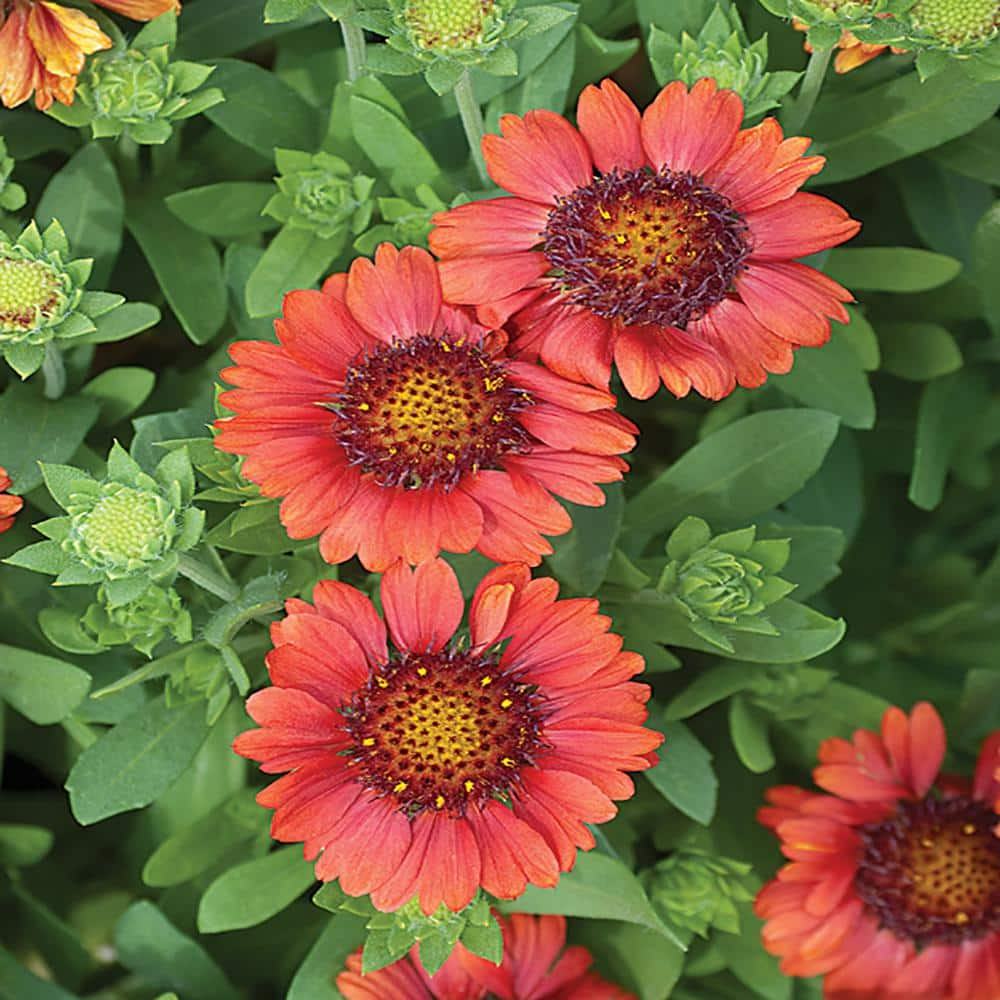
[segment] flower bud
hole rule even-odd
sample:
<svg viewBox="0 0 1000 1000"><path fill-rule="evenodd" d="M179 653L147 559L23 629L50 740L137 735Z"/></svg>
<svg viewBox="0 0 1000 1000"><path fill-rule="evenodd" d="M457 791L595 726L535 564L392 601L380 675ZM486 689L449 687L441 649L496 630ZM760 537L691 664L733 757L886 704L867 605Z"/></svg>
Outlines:
<svg viewBox="0 0 1000 1000"><path fill-rule="evenodd" d="M97 602L90 604L83 617L83 626L103 646L130 645L148 657L159 643L169 636L182 644L192 640L192 625L190 613L184 608L180 597L173 588L165 588L153 585L135 600L116 606L109 603L105 586L98 589Z"/></svg>

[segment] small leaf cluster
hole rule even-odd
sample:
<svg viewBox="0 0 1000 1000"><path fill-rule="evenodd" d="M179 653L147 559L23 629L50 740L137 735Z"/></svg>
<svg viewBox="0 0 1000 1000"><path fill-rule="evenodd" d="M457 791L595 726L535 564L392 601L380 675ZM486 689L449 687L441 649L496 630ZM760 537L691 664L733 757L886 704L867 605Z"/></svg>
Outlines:
<svg viewBox="0 0 1000 1000"><path fill-rule="evenodd" d="M7 146L2 136L0 136L0 212L15 212L24 206L27 200L27 194L22 186L11 179L15 164L14 159L7 154Z"/></svg>

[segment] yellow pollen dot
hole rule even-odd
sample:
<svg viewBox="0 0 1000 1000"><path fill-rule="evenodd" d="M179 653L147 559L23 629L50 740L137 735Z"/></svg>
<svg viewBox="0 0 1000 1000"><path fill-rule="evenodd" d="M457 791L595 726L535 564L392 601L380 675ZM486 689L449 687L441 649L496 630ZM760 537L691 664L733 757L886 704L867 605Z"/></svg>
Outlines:
<svg viewBox="0 0 1000 1000"><path fill-rule="evenodd" d="M606 221L611 219L611 213L605 208L602 206L598 208L599 215Z"/></svg>
<svg viewBox="0 0 1000 1000"><path fill-rule="evenodd" d="M404 791L408 787L408 783L404 781L400 781L393 787L393 792L398 794Z"/></svg>
<svg viewBox="0 0 1000 1000"><path fill-rule="evenodd" d="M506 709L512 707L513 701L508 698L504 698L500 703L501 708Z"/></svg>
<svg viewBox="0 0 1000 1000"><path fill-rule="evenodd" d="M417 667L417 674L420 676L426 676L428 672L426 667Z"/></svg>
<svg viewBox="0 0 1000 1000"><path fill-rule="evenodd" d="M471 793L474 787L474 782L471 780L466 780L464 783L464 787L466 792Z"/></svg>
<svg viewBox="0 0 1000 1000"><path fill-rule="evenodd" d="M484 387L486 391L491 393L496 391L503 386L505 380L503 376L501 375L494 377L485 377L483 380Z"/></svg>
<svg viewBox="0 0 1000 1000"><path fill-rule="evenodd" d="M366 411L370 410L370 404L366 403L361 403L358 408L364 411Z"/></svg>
<svg viewBox="0 0 1000 1000"><path fill-rule="evenodd" d="M375 745L376 741L374 738L369 737L362 740L362 746L369 747Z"/></svg>
<svg viewBox="0 0 1000 1000"><path fill-rule="evenodd" d="M920 842L923 847L930 848L934 846L934 840L930 838L922 838Z"/></svg>
<svg viewBox="0 0 1000 1000"><path fill-rule="evenodd" d="M446 460L452 462L456 461L457 456L453 453L449 452L450 453L446 453Z"/></svg>
<svg viewBox="0 0 1000 1000"><path fill-rule="evenodd" d="M505 767L511 768L515 766L516 762L512 758L508 757L501 758L501 764Z"/></svg>
<svg viewBox="0 0 1000 1000"><path fill-rule="evenodd" d="M978 829L975 824L969 823L963 824L962 830L963 834L968 835L972 835L976 833Z"/></svg>
<svg viewBox="0 0 1000 1000"><path fill-rule="evenodd" d="M388 688L389 684L388 680L383 677L379 677L375 679L377 684L380 688Z"/></svg>
<svg viewBox="0 0 1000 1000"><path fill-rule="evenodd" d="M960 925L964 925L968 923L970 919L969 915L963 911L958 911L953 918L953 923Z"/></svg>
<svg viewBox="0 0 1000 1000"><path fill-rule="evenodd" d="M480 682L481 686L485 687L492 683L492 677L488 676L484 676Z"/></svg>
<svg viewBox="0 0 1000 1000"><path fill-rule="evenodd" d="M442 795L438 795L435 800L435 807L440 810L445 804L445 799Z"/></svg>

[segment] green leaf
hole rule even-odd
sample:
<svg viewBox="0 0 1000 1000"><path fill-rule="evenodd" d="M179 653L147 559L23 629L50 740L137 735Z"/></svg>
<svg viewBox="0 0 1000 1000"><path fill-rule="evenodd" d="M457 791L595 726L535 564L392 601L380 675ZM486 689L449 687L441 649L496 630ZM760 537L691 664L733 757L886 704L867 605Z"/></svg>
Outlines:
<svg viewBox="0 0 1000 1000"><path fill-rule="evenodd" d="M841 429L818 471L799 492L785 503L784 508L799 520L808 524L821 524L839 528L850 542L858 530L864 509L864 496L861 459L855 436L848 429Z"/></svg>
<svg viewBox="0 0 1000 1000"><path fill-rule="evenodd" d="M263 922L283 910L316 881L313 864L304 860L301 844L280 848L268 855L242 863L228 870L213 881L201 898L197 918L198 929L203 933L216 933L253 926Z"/></svg>
<svg viewBox="0 0 1000 1000"><path fill-rule="evenodd" d="M501 928L495 917L491 915L486 926L479 926L471 922L467 923L461 934L461 942L468 950L477 955L496 965L501 964L503 953L503 941Z"/></svg>
<svg viewBox="0 0 1000 1000"><path fill-rule="evenodd" d="M316 0L267 0L264 12L265 23L280 23L296 19L315 7Z"/></svg>
<svg viewBox="0 0 1000 1000"><path fill-rule="evenodd" d="M298 543L289 538L279 519L278 513L279 505L275 500L244 506L233 512L206 534L205 539L211 545L230 551L259 555L276 555L291 551Z"/></svg>
<svg viewBox="0 0 1000 1000"><path fill-rule="evenodd" d="M729 719L730 735L735 749L741 761L747 769L755 773L763 773L771 769L775 763L775 759L768 736L768 726L766 716L758 709L738 694L729 701Z"/></svg>
<svg viewBox="0 0 1000 1000"><path fill-rule="evenodd" d="M664 718L669 722L688 718L735 694L748 688L754 682L755 672L742 664L722 664L700 672L688 687L673 698L664 711Z"/></svg>
<svg viewBox="0 0 1000 1000"><path fill-rule="evenodd" d="M46 639L61 650L77 655L92 655L105 651L107 647L98 642L84 630L78 613L62 608L43 608L38 615L39 626Z"/></svg>
<svg viewBox="0 0 1000 1000"><path fill-rule="evenodd" d="M7 645L0 645L0 698L8 702L14 709L37 725L50 725L66 719L80 703L90 689L91 679L89 674L70 663L41 654Z"/></svg>
<svg viewBox="0 0 1000 1000"><path fill-rule="evenodd" d="M554 541L554 553L545 560L558 578L579 594L591 595L596 591L604 579L611 561L624 512L624 495L620 483L602 487L608 500L603 507L588 507L567 503L574 524L569 533Z"/></svg>
<svg viewBox="0 0 1000 1000"><path fill-rule="evenodd" d="M689 450L627 504L625 522L629 533L648 534L669 530L685 515L703 516L716 529L732 523L741 523L779 504L798 491L818 469L837 432L838 418L830 413L806 409L780 409L754 414L727 425Z"/></svg>
<svg viewBox="0 0 1000 1000"><path fill-rule="evenodd" d="M398 928L386 931L370 931L364 945L362 957L362 974L367 975L393 964L408 952L416 940L412 933Z"/></svg>
<svg viewBox="0 0 1000 1000"><path fill-rule="evenodd" d="M569 91L577 95L587 84L604 79L625 63L640 49L641 41L637 38L628 38L617 40L600 36L587 24L580 20L576 27L576 67Z"/></svg>
<svg viewBox="0 0 1000 1000"><path fill-rule="evenodd" d="M244 235L276 229L278 224L273 218L261 214L265 206L275 192L274 184L251 182L225 182L188 189L169 196L166 200L167 208L189 227L217 239L231 239Z"/></svg>
<svg viewBox="0 0 1000 1000"><path fill-rule="evenodd" d="M758 538L788 538L791 543L790 559L780 572L781 578L797 585L793 595L798 601L802 601L823 589L825 585L838 576L840 572L838 561L843 556L846 546L845 534L841 529L825 525L818 526L781 523L758 526Z"/></svg>
<svg viewBox="0 0 1000 1000"><path fill-rule="evenodd" d="M142 879L148 885L156 887L169 887L187 882L208 870L234 848L265 832L267 814L256 805L253 790L245 790L220 805L194 823L180 829L161 844L148 859L142 871Z"/></svg>
<svg viewBox="0 0 1000 1000"><path fill-rule="evenodd" d="M114 942L118 959L125 967L135 972L159 989L173 989L186 1000L238 1000L239 996L215 961L195 941L178 931L152 902L140 901L133 904L122 916L115 927Z"/></svg>
<svg viewBox="0 0 1000 1000"><path fill-rule="evenodd" d="M162 695L146 703L109 731L80 755L70 772L66 782L72 812L79 823L88 825L116 814L145 806L163 794L185 770L208 735L203 703L195 702L169 709Z"/></svg>
<svg viewBox="0 0 1000 1000"><path fill-rule="evenodd" d="M917 418L916 440L908 496L915 505L926 510L934 509L942 499L946 478L956 448L964 432L968 433L973 422L987 401L985 385L982 375L961 371L929 382L922 392Z"/></svg>
<svg viewBox="0 0 1000 1000"><path fill-rule="evenodd" d="M838 93L820 101L809 120L809 130L815 141L815 148L829 159L818 181L829 184L864 175L880 167L942 144L966 133L994 115L1000 96L1000 84L978 82L970 78L957 62L935 77L932 85L924 86L915 71L849 96Z"/></svg>
<svg viewBox="0 0 1000 1000"><path fill-rule="evenodd" d="M246 284L246 309L252 318L277 315L281 311L283 296L291 290L311 287L326 273L345 245L348 234L346 230L330 238L322 238L309 230L284 225L270 243Z"/></svg>
<svg viewBox="0 0 1000 1000"><path fill-rule="evenodd" d="M502 114L509 113L522 115L532 109L541 108L561 112L565 107L571 84L576 57L576 33L569 32L546 58L530 73L521 73L517 85L505 90L488 103L485 116L491 129L499 130L499 119ZM561 25L550 31L560 32L564 30Z"/></svg>
<svg viewBox="0 0 1000 1000"><path fill-rule="evenodd" d="M365 920L352 914L341 912L331 919L314 943L297 971L289 987L286 1000L343 1000L335 985L335 978L345 967L347 957L365 941Z"/></svg>
<svg viewBox="0 0 1000 1000"><path fill-rule="evenodd" d="M883 370L899 377L914 381L927 381L955 371L963 365L962 354L952 335L943 327L934 323L914 322L879 322L878 332Z"/></svg>
<svg viewBox="0 0 1000 1000"><path fill-rule="evenodd" d="M976 128L953 140L929 151L928 155L946 168L973 179L992 185L1000 185L1000 120L991 116Z"/></svg>
<svg viewBox="0 0 1000 1000"><path fill-rule="evenodd" d="M79 1000L75 996L50 981L39 978L26 969L4 949L0 947L0 995L5 1000Z"/></svg>
<svg viewBox="0 0 1000 1000"><path fill-rule="evenodd" d="M622 862L598 851L578 854L573 870L562 874L556 888L542 889L530 885L516 901L501 903L503 911L542 914L560 914L572 917L619 920L649 928L678 946L682 946L673 933L659 918L636 877Z"/></svg>
<svg viewBox="0 0 1000 1000"><path fill-rule="evenodd" d="M981 293L983 300L985 318L991 327L995 336L1000 336L1000 288L996 279L996 263L1000 256L1000 201L996 201L977 224L972 237L971 269L973 278Z"/></svg>
<svg viewBox="0 0 1000 1000"><path fill-rule="evenodd" d="M395 192L403 197L416 197L416 188L422 184L434 185L440 178L441 172L433 156L400 117L380 102L356 92L349 99L350 118L355 139Z"/></svg>
<svg viewBox="0 0 1000 1000"><path fill-rule="evenodd" d="M663 941L647 928L617 921L593 920L573 927L573 941L589 948L604 975L611 982L631 991L642 1000L668 1000L683 970L686 955L681 948Z"/></svg>
<svg viewBox="0 0 1000 1000"><path fill-rule="evenodd" d="M126 225L139 245L162 289L163 293L188 337L196 344L205 344L219 332L226 318L227 296L219 254L209 238L187 227L171 214L161 200L151 198L130 205Z"/></svg>
<svg viewBox="0 0 1000 1000"><path fill-rule="evenodd" d="M74 455L99 414L99 405L92 400L78 397L67 397L54 401L45 400L33 386L11 383L0 398L0 455L18 493L28 493L42 483L42 476L38 462L64 462Z"/></svg>
<svg viewBox="0 0 1000 1000"><path fill-rule="evenodd" d="M654 767L642 773L664 798L681 812L703 825L709 825L716 810L718 782L711 764L712 755L683 723L674 720L664 728L665 742L658 751L660 760ZM618 917L618 914L604 913L604 917Z"/></svg>
<svg viewBox="0 0 1000 1000"><path fill-rule="evenodd" d="M160 322L161 316L159 309L149 303L135 302L125 304L109 313L94 319L96 330L75 340L75 344L94 344L120 341L152 327Z"/></svg>
<svg viewBox="0 0 1000 1000"><path fill-rule="evenodd" d="M110 426L131 415L135 410L139 409L152 392L156 381L155 373L145 368L133 367L119 367L105 370L85 385L81 391L83 395L96 400L101 405L100 423L106 426Z"/></svg>
<svg viewBox="0 0 1000 1000"><path fill-rule="evenodd" d="M51 831L41 827L25 824L0 824L0 864L5 866L26 867L36 864L48 854L55 839Z"/></svg>
<svg viewBox="0 0 1000 1000"><path fill-rule="evenodd" d="M852 346L835 331L830 341L822 348L796 350L793 369L785 375L771 376L770 382L786 393L807 406L833 413L840 417L844 425L855 428L871 428L875 422L875 400L860 358Z"/></svg>
<svg viewBox="0 0 1000 1000"><path fill-rule="evenodd" d="M42 229L58 218L76 258L89 257L96 261L92 282L99 286L107 281L121 245L124 221L124 198L115 169L100 143L93 142L84 146L51 178L40 199L35 218Z"/></svg>
<svg viewBox="0 0 1000 1000"><path fill-rule="evenodd" d="M952 280L961 270L961 261L930 251L909 247L863 247L832 250L825 269L829 276L853 290L866 289L893 292L918 292L938 287Z"/></svg>
<svg viewBox="0 0 1000 1000"><path fill-rule="evenodd" d="M216 125L234 139L269 159L273 157L275 147L306 150L316 149L320 138L320 120L313 108L290 86L274 74L252 63L229 59L217 59L212 82L224 92L226 100L207 111L206 116Z"/></svg>

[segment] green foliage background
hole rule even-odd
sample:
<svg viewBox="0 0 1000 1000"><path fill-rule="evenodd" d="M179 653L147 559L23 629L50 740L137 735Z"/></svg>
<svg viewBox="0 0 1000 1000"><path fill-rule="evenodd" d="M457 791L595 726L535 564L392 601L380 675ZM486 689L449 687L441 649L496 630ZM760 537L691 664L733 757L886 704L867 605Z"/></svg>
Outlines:
<svg viewBox="0 0 1000 1000"><path fill-rule="evenodd" d="M248 724L241 696L265 681L266 623L287 596L308 595L317 580L336 575L362 588L375 583L356 566L327 567L310 544L288 540L275 511L209 443L218 374L235 339L269 339L282 294L347 265L382 239L413 243L426 237L428 212L481 192L451 94L438 95L421 76L369 75L349 84L339 26L311 2L269 0L274 23L264 23L262 0L186 0L173 58L215 67L208 81L225 99L174 127L167 142L130 149L25 107L0 113L0 131L28 205L10 195L0 225L14 236L28 219L62 223L75 257L95 258L91 284L128 296L111 321L66 353L67 393L46 399L41 379L0 372L0 456L27 508L0 543L5 558L40 539L31 524L60 513L43 484L39 462L99 471L114 439L150 474L167 452L187 450L208 524L202 545L229 588L216 596L183 581L177 585L196 625L191 644L166 640L149 659L125 646L104 647L78 625L92 594L15 565L0 566L0 676L5 764L0 806L1 996L25 1000L264 997L331 1000L344 956L365 939L364 906L344 910L336 890L317 888L297 846L272 849L267 812L252 803L259 778L228 746ZM910 56L884 56L842 78L830 75L805 131L829 163L810 184L865 222L857 240L811 261L857 294L850 321L824 348L799 350L792 372L714 404L695 398L620 402L643 431L631 473L600 510L573 508L574 527L543 566L569 595L597 595L628 647L646 655L653 724L667 734L660 765L637 779L637 793L555 890L531 889L509 909L566 914L607 975L646 999L819 998L819 983L786 980L760 946L748 896L776 871L781 856L753 815L769 785L806 781L820 739L876 724L886 704L933 700L952 732L951 769L968 771L982 737L1000 725L1000 489L1000 293L996 275L1000 236L1000 77L990 59L952 60L923 84ZM704 0L559 0L562 18L511 45L519 61L515 75L471 74L491 130L503 112L571 111L582 86L612 73L642 106L671 75L673 62L648 62L643 40L700 31L715 5ZM696 629L661 587L667 537L688 517L704 518L715 534L756 526L757 539L791 539L790 558L779 575L797 588L766 610L776 634L731 630L721 642ZM323 235L263 211L276 193L276 149L330 154L374 181L375 214ZM738 0L750 40L767 31L771 71L804 69L802 35L755 1ZM717 896L732 898L729 911L704 917L697 879L663 895L657 867L686 853L719 860ZM449 556L469 592L485 568L485 559Z"/></svg>

